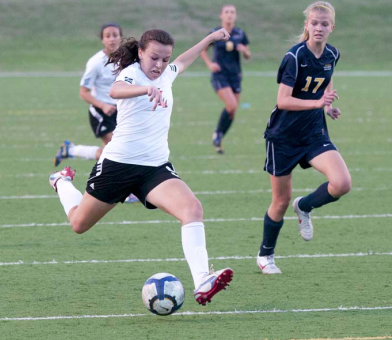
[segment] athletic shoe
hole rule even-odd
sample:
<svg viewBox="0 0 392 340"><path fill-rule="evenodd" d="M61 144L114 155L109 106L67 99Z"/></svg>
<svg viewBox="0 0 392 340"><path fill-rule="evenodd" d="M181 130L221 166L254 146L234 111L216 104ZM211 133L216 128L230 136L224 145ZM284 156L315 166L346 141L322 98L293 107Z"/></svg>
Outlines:
<svg viewBox="0 0 392 340"><path fill-rule="evenodd" d="M211 265L209 275L206 275L199 287L194 291L194 295L196 302L204 306L206 305L206 302L211 302L212 297L219 292L229 286L231 281L233 277L233 271L231 268L227 268L214 272L213 265Z"/></svg>
<svg viewBox="0 0 392 340"><path fill-rule="evenodd" d="M257 264L261 270L263 274L280 274L282 273L280 269L275 265L274 256L274 254L266 256L259 256L259 253L257 256Z"/></svg>
<svg viewBox="0 0 392 340"><path fill-rule="evenodd" d="M294 211L298 216L299 226L298 224L300 234L305 241L310 241L313 237L313 227L310 216L310 212L305 212L301 210L300 209L298 205L300 200L302 199L302 197L298 197L293 201L293 205Z"/></svg>
<svg viewBox="0 0 392 340"><path fill-rule="evenodd" d="M49 183L53 188L55 191L56 193L57 191L57 184L58 180L62 179L66 181L72 181L74 178L75 174L75 170L73 170L69 167L67 166L62 170L51 174L49 178Z"/></svg>
<svg viewBox="0 0 392 340"><path fill-rule="evenodd" d="M73 157L69 155L69 149L72 145L73 147L73 143L69 141L64 141L55 157L53 161L55 167L56 167L60 164L63 159L71 157L72 159Z"/></svg>
<svg viewBox="0 0 392 340"><path fill-rule="evenodd" d="M222 154L224 153L222 140L223 138L223 134L220 132L215 131L213 134L212 138L212 142L216 149L217 153Z"/></svg>
<svg viewBox="0 0 392 340"><path fill-rule="evenodd" d="M131 194L125 199L124 203L132 203L139 202L139 200L135 195Z"/></svg>

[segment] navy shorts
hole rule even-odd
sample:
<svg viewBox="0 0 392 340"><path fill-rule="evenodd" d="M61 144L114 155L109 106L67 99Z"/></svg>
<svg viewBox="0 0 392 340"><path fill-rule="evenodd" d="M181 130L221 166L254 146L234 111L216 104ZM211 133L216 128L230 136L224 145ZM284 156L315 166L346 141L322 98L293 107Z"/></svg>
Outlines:
<svg viewBox="0 0 392 340"><path fill-rule="evenodd" d="M315 157L327 151L334 150L338 151L334 144L329 140L321 140L308 145L304 145L298 146L277 144L270 141L266 140L266 159L264 169L266 171L270 174L276 176L284 176L289 175L298 164L304 169L311 167L309 163Z"/></svg>
<svg viewBox="0 0 392 340"><path fill-rule="evenodd" d="M87 182L86 191L91 195L97 199L108 204L123 203L128 196L132 193L149 209L156 209L157 207L149 203L146 199L149 192L161 183L169 179L180 179L176 173L172 164L168 162L158 167L119 163L105 158L102 160L100 159L94 166Z"/></svg>
<svg viewBox="0 0 392 340"><path fill-rule="evenodd" d="M231 87L234 93L240 93L241 91L241 82L242 78L241 74L226 74L220 72L216 73L213 73L211 78L211 82L213 87L216 92L220 89L227 87Z"/></svg>
<svg viewBox="0 0 392 340"><path fill-rule="evenodd" d="M109 116L107 115L100 109L91 105L89 107L89 118L91 127L94 134L96 138L100 138L114 130L116 126L117 110L113 115Z"/></svg>

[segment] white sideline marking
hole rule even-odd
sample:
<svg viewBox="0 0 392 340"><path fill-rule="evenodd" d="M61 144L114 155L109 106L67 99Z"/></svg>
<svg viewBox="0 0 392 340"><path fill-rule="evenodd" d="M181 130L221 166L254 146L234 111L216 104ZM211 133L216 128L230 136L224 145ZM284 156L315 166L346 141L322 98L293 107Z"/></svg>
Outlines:
<svg viewBox="0 0 392 340"><path fill-rule="evenodd" d="M175 220L149 220L145 221L115 221L99 222L95 225L127 225L150 224L179 224L179 222ZM359 215L334 215L316 216L312 216L312 219L351 219L374 218L391 218L392 214L389 213L385 214ZM50 227L65 226L70 224L67 222L63 222L61 223L38 223L16 224L12 224L0 225L0 228L27 227ZM247 221L251 222L258 221L264 221L264 217L251 217L247 218L224 218L204 219L204 222L210 223L219 222L238 222ZM287 220L297 220L297 217L289 216L284 218Z"/></svg>
<svg viewBox="0 0 392 340"><path fill-rule="evenodd" d="M0 262L0 266L32 265L46 265L69 264L96 264L119 263L138 263L161 262L183 262L187 260L184 258L167 258L165 259L136 259L102 260L80 260L58 261L54 260L48 261L41 261L25 262L21 260L14 262ZM276 255L275 258L278 259L313 258L322 258L345 257L353 257L376 256L392 256L392 252L376 252L370 251L368 252L353 253L339 254L308 254L288 255L282 256ZM222 260L244 260L255 259L255 256L221 256L217 257L210 257L209 260L211 261Z"/></svg>
<svg viewBox="0 0 392 340"><path fill-rule="evenodd" d="M206 191L192 191L196 195L224 195L247 194L253 194L270 193L272 189L258 189L254 190L228 190ZM0 200L23 199L53 199L59 197L56 195L22 195L20 196L0 196ZM302 188L298 189L293 189L292 192L312 192L316 189L312 188ZM356 187L351 190L354 191L365 191L365 188ZM390 190L386 188L374 188L370 190L379 191Z"/></svg>
<svg viewBox="0 0 392 340"><path fill-rule="evenodd" d="M176 171L180 176L185 175L227 175L260 174L265 172L264 170L260 169L237 170L233 169L228 169L226 170L202 170L198 171L190 170L180 171ZM49 174L45 173L22 173L18 174L0 174L0 178L47 178ZM352 172L391 172L392 168L374 168L370 169L362 168L350 168L349 171ZM85 173L78 173L78 175L86 177L90 175L90 171ZM314 174L319 172L313 171Z"/></svg>
<svg viewBox="0 0 392 340"><path fill-rule="evenodd" d="M62 72L50 71L42 72L0 72L0 78L76 78L80 78L83 74L83 72L75 71ZM334 77L392 77L392 71L382 71L338 71L334 72ZM243 74L248 77L276 77L278 72L274 71L244 71ZM184 77L209 77L212 73L205 71L188 71L181 75Z"/></svg>
<svg viewBox="0 0 392 340"><path fill-rule="evenodd" d="M243 311L239 310L229 311L220 311L198 312L187 311L171 314L174 316L219 315L230 315L253 314L262 314L285 313L307 313L330 312L339 311L337 312L352 311L369 311L392 310L392 306L378 307L359 307L355 306L351 307L344 307L342 306L337 308L304 309L298 309L282 310L278 309L266 310L255 310ZM0 318L0 321L31 321L50 320L73 319L86 319L109 318L122 318L145 317L157 317L150 313L148 314L125 314L93 315L57 316L37 317L29 317L7 318L9 317Z"/></svg>

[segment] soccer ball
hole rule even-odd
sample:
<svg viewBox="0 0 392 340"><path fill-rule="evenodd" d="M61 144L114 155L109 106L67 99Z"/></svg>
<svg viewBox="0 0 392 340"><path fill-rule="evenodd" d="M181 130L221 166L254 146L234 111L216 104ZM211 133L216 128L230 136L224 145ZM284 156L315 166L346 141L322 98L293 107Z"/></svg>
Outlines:
<svg viewBox="0 0 392 340"><path fill-rule="evenodd" d="M174 275L167 273L157 273L149 278L144 284L142 291L142 298L144 303L148 310L155 314L163 316L170 315L179 309L183 305L185 294L182 283Z"/></svg>

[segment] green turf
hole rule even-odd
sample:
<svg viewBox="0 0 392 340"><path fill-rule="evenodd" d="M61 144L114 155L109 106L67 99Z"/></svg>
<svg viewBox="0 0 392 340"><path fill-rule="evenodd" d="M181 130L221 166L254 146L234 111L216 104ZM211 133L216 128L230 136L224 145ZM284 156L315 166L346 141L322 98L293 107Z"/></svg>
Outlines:
<svg viewBox="0 0 392 340"><path fill-rule="evenodd" d="M82 71L88 58L92 56L101 46L98 36L100 24L116 21L124 27L124 35L139 38L146 29L161 28L171 32L176 41L175 55L197 42L213 28L219 25L219 12L222 2L218 0L205 1L173 0L140 2L133 0L117 0L113 1L93 0L76 1L72 0L14 0L10 1L2 0L0 4L0 42L1 46L0 71ZM392 68L392 44L387 42L392 33L392 2L388 0L337 0L332 2L336 9L336 29L330 38L330 42L338 47L345 58L341 62L341 69L383 70ZM263 0L236 0L232 2L238 6L238 16L237 25L245 30L249 36L253 53L252 61L246 63L249 70L275 70L295 37L302 29L303 18L302 11L312 2L308 0L281 0L277 1ZM202 62L198 61L192 68L206 70Z"/></svg>
<svg viewBox="0 0 392 340"><path fill-rule="evenodd" d="M47 317L95 315L113 315L109 318L43 320L39 321L0 321L0 340L110 339L235 340L392 337L392 310L335 310L340 307L392 307L392 266L391 247L392 231L391 226L392 118L388 107L392 77L335 77L334 84L339 93L342 116L336 123L328 119L330 134L350 168L354 188L347 197L314 212L315 238L309 243L299 237L293 213L290 208L276 248L277 262L284 275L263 277L255 263L255 256L261 240L263 217L271 198L268 175L262 171L265 156L263 132L276 100L277 87L274 77L244 77L241 107L225 144L226 155L216 155L209 141L222 105L211 89L208 77L179 77L173 87L175 99L170 136L171 159L182 178L196 193L204 207L208 251L216 268L231 266L235 272L234 281L228 290L217 295L212 304L202 309L192 298L192 280L182 252L179 223L163 212L146 210L139 204L118 206L87 234L77 235L71 231L59 200L48 184L48 176L53 170L52 159L63 139L69 139L81 144L99 144L90 131L86 105L78 96L80 78L26 77L0 79L0 289L0 318ZM97 32L101 23L115 21L123 25L125 34L138 36L148 28L159 27L170 31L176 40L175 55L196 42L219 22L217 14L222 3L216 0L205 2L178 0L140 2L123 0L109 2L92 0L74 1L15 0L0 2L0 72L83 71L87 59L101 47ZM337 11L337 26L329 41L343 52L337 70L392 70L391 47L387 39L392 33L392 1L339 0L332 2ZM302 23L302 11L311 1L289 1L246 0L233 2L238 6L238 25L248 33L253 54L251 62L244 62L245 71L276 71L292 37L299 33ZM155 272L171 272L180 278L186 290L186 300L180 312L228 312L260 311L246 314L178 315L160 318L149 314L141 301L141 288L145 280ZM295 169L293 197L304 195L324 181L324 177L315 171ZM74 159L65 162L78 170L74 185L82 191L94 162ZM288 256L302 254L354 254L346 257L301 258ZM176 261L115 262L119 260L169 259ZM207 70L200 60L190 70ZM241 259L215 259L222 256ZM20 198L27 194L37 198ZM89 263L68 263L82 260Z"/></svg>
<svg viewBox="0 0 392 340"><path fill-rule="evenodd" d="M340 307L391 307L392 284L391 255L381 255L315 258L282 258L276 260L284 274L279 276L262 276L253 259L213 259L216 268L231 266L235 272L234 282L227 291L216 296L212 304L202 309L192 299L192 281L185 261L109 263L63 263L71 261L183 258L180 240L180 224L161 211L148 211L139 204L118 206L100 224L84 235L75 235L67 225L50 226L67 222L63 209L47 182L53 168L51 160L61 141L68 138L78 143L97 144L89 130L86 106L77 96L78 78L54 78L0 79L2 134L0 169L1 198L0 263L22 261L26 264L0 266L0 318L100 315L117 315L113 318L31 321L0 321L0 328L6 339L162 339L289 339L392 336L391 310L336 311ZM206 224L207 243L210 257L231 256L254 257L261 239L262 222L250 218L262 218L270 202L268 176L261 170L265 155L262 134L275 100L277 87L273 78L246 77L241 103L249 103L250 107L240 109L235 123L225 143L225 156L216 155L209 141L222 104L211 91L208 78L179 77L174 86L175 104L170 135L171 159L181 176L196 193L203 204L206 219L214 219ZM390 175L392 170L390 130L391 118L385 107L391 78L360 78L336 77L335 84L340 96L339 105L343 113L338 122L328 121L331 135L348 164L353 178L353 192L336 203L314 212L315 239L308 243L300 239L293 214L289 211L277 248L277 256L305 254L391 253L391 217L367 218L342 218L349 215L391 214ZM286 313L262 313L207 315L185 315L160 318L148 314L141 301L141 288L145 280L155 272L171 272L180 278L186 290L186 299L181 311L265 311L282 310ZM315 188L325 179L314 170L294 171L294 195L306 194L308 188ZM74 184L82 191L93 161L69 160L68 164L78 169ZM167 221L159 223L122 225L122 221ZM45 195L49 198L14 199L10 196ZM289 312L293 310L326 309L333 311ZM138 317L117 317L123 314L144 314ZM31 223L44 224L36 227L22 227ZM336 219L322 218L329 215L342 216ZM229 223L215 219L235 219ZM54 260L58 264L42 264Z"/></svg>

